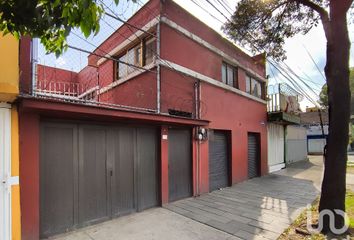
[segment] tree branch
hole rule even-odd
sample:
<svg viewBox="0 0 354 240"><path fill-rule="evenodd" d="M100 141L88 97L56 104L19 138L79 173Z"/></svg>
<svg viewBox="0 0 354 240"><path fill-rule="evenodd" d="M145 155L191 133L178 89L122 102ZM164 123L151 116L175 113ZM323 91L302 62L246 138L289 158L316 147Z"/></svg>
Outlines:
<svg viewBox="0 0 354 240"><path fill-rule="evenodd" d="M351 6L353 2L353 0L345 0L344 2L346 11L348 11Z"/></svg>
<svg viewBox="0 0 354 240"><path fill-rule="evenodd" d="M323 22L324 21L329 22L329 15L327 11L324 8L317 4L309 0L291 0L297 2L312 9L317 12L320 16Z"/></svg>
<svg viewBox="0 0 354 240"><path fill-rule="evenodd" d="M330 22L330 18L328 12L324 8L319 5L315 3L310 0L291 0L294 1L310 8L317 12L320 16L325 34L327 40L329 40L331 39ZM347 1L351 1L353 0L349 0Z"/></svg>

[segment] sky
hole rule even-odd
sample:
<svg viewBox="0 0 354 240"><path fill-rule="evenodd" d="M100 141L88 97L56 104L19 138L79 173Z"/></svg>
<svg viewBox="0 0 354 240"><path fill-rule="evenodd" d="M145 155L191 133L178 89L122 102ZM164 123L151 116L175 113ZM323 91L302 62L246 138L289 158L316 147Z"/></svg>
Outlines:
<svg viewBox="0 0 354 240"><path fill-rule="evenodd" d="M287 53L287 59L285 62L296 74L306 82L312 90L306 91L313 100L317 101L320 90L325 81L323 71L326 60L325 54L326 50L326 42L322 27L323 26L319 25L311 30L308 34L304 35L299 34L292 38L286 40L284 47ZM38 62L42 64L53 66L70 70L78 71L87 65L87 54L70 49L60 57L56 58L53 54L46 55L42 46L38 43ZM122 23L105 15L101 21L101 31L95 36L91 36L86 40L78 30L74 30L67 40L69 44L90 51L94 50L102 41L112 34L115 29L119 27ZM227 37L221 30L222 22L227 21L224 17L204 0L193 0L209 12L209 14L190 0L173 0L178 4L225 37ZM113 0L104 0L105 4L110 8L105 10L111 13L111 10L121 18L127 19L137 11L147 0L139 0L135 3L125 0L120 0L118 5L114 5ZM268 85L285 82L289 84L287 80L275 69L268 64L267 67L267 73L269 76ZM311 107L315 105L307 99L305 97L300 103L301 110L305 110L307 106ZM219 4L217 0L211 0L223 13L227 18L231 15ZM224 0L230 8L234 9L238 0ZM354 25L348 25L351 42L354 38ZM354 51L351 51L350 58L350 66L354 66ZM246 52L248 51L240 46L238 46ZM210 12L214 17L210 16Z"/></svg>

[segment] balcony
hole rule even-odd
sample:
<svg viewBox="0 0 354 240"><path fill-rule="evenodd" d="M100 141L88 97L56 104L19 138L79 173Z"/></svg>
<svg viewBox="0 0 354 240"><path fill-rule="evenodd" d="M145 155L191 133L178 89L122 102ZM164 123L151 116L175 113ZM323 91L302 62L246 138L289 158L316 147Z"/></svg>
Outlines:
<svg viewBox="0 0 354 240"><path fill-rule="evenodd" d="M302 99L302 95L285 83L279 83L281 84L272 85L268 86L267 105L268 121L271 122L284 125L295 124L300 124L300 118L299 113L301 112L299 103Z"/></svg>
<svg viewBox="0 0 354 240"><path fill-rule="evenodd" d="M44 80L37 80L34 90L34 95L38 97L49 98L53 98L60 99L65 101L74 102L95 102L97 94L99 87L97 86L91 87L81 83L67 82L56 81Z"/></svg>

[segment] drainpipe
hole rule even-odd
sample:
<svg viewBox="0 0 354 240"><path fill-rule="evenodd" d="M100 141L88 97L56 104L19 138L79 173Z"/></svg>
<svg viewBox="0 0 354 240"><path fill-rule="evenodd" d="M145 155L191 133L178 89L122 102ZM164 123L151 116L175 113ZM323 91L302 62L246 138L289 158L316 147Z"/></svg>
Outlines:
<svg viewBox="0 0 354 240"><path fill-rule="evenodd" d="M159 114L161 111L161 90L160 67L160 61L157 61L157 113ZM160 18L159 21L157 25L157 35L156 33L157 39L157 58L160 59Z"/></svg>
<svg viewBox="0 0 354 240"><path fill-rule="evenodd" d="M31 95L35 95L37 86L37 69L38 45L38 40L36 39L32 39L31 44L32 49L31 52L31 62L32 78Z"/></svg>
<svg viewBox="0 0 354 240"><path fill-rule="evenodd" d="M201 182L200 178L200 174L201 150L200 151L201 144L201 140L198 139L197 141L196 152L197 153L196 160L196 195L199 196L200 194L200 182ZM198 79L195 83L195 104L196 118L199 119L201 118L200 106L201 92L200 82ZM198 127L196 133L198 136Z"/></svg>
<svg viewBox="0 0 354 240"><path fill-rule="evenodd" d="M286 152L287 148L286 146L287 142L286 138L287 134L287 125L284 125L284 161L286 166L287 164L287 156Z"/></svg>
<svg viewBox="0 0 354 240"><path fill-rule="evenodd" d="M199 194L199 140L197 140L198 136L198 128L200 127L196 127L195 132L194 130L195 134L194 140L195 139L197 141L196 146L196 194L194 195L198 196Z"/></svg>

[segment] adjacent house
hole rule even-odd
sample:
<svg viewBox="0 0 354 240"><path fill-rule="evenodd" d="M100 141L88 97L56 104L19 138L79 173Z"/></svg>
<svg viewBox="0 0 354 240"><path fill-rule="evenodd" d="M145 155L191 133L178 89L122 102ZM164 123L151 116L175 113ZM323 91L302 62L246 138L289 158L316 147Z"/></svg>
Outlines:
<svg viewBox="0 0 354 240"><path fill-rule="evenodd" d="M307 109L307 111L301 114L301 123L307 130L307 142L308 154L323 154L327 139L328 135L328 131L329 123L328 113L326 110L322 110L319 113L319 109Z"/></svg>
<svg viewBox="0 0 354 240"><path fill-rule="evenodd" d="M268 173L267 152L267 126L265 62L264 55L251 57L172 1L151 0L88 56L88 65L79 72L68 71L43 65L33 65L33 77L24 79L21 83L23 87L19 104L20 115L21 157L21 183L22 239L36 239L68 231L116 217L158 206L187 197L195 196L232 185L239 182Z"/></svg>
<svg viewBox="0 0 354 240"><path fill-rule="evenodd" d="M24 56L23 46L29 41L25 38L20 41L10 34L3 36L1 33L0 40L0 93L0 180L0 239L5 240L17 240L21 239L20 210L20 197L19 174L19 140L18 117L18 112L17 105L15 101L19 94L20 65L22 68L22 61L20 61Z"/></svg>
<svg viewBox="0 0 354 240"><path fill-rule="evenodd" d="M268 87L268 102L267 106L268 116L267 132L268 138L268 159L269 173L283 168L287 165L299 161L307 160L307 151L306 128L300 125L300 112L299 103L303 96L300 94L286 83L281 83L269 86Z"/></svg>

